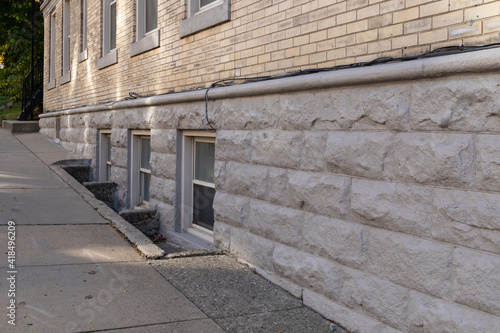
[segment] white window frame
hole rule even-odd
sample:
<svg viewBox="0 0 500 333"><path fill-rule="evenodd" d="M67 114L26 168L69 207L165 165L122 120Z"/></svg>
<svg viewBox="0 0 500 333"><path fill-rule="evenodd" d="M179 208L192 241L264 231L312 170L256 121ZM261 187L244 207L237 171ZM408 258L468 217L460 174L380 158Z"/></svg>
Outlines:
<svg viewBox="0 0 500 333"><path fill-rule="evenodd" d="M87 59L88 58L87 39L87 29L88 17L87 0L81 0L80 6L81 12L81 42L80 51L78 59L79 63Z"/></svg>
<svg viewBox="0 0 500 333"><path fill-rule="evenodd" d="M56 35L56 16L55 12L50 15L50 33L49 56L49 79L47 87L48 90L55 88L56 84L55 73L56 73L55 68L55 57Z"/></svg>
<svg viewBox="0 0 500 333"><path fill-rule="evenodd" d="M150 31L146 31L146 0L136 0L136 33L135 40L130 46L130 58L156 48L160 47L160 31L158 27L159 23L158 8L156 8L157 20L157 27Z"/></svg>
<svg viewBox="0 0 500 333"><path fill-rule="evenodd" d="M215 188L215 184L209 183L194 179L195 165L195 146L196 142L206 142L215 143L216 137L216 133L212 133L207 131L183 131L182 136L182 168L181 205L181 227L182 231L196 236L201 237L210 242L213 242L213 231L192 223L193 221L193 211L194 207L193 198L193 184L197 184L210 187Z"/></svg>
<svg viewBox="0 0 500 333"><path fill-rule="evenodd" d="M111 26L111 6L114 5L116 10L115 13L118 14L118 0L102 0L103 29L102 32L102 56L98 60L98 69L103 69L117 63L118 61L118 57L117 46L111 49L111 35L112 31ZM115 17L116 26L115 29L115 41L117 41L117 32L118 28L117 17Z"/></svg>
<svg viewBox="0 0 500 333"><path fill-rule="evenodd" d="M131 156L130 167L130 207L135 209L140 208L149 208L149 201L144 200L141 196L141 185L140 181L141 177L141 173L150 174L151 176L151 169L145 169L140 167L141 157L141 141L143 138L147 138L151 140L150 130L133 130L132 133Z"/></svg>
<svg viewBox="0 0 500 333"><path fill-rule="evenodd" d="M60 83L61 85L71 81L71 66L70 62L71 44L71 13L70 0L64 0L63 3L62 28L62 71L59 84Z"/></svg>
<svg viewBox="0 0 500 333"><path fill-rule="evenodd" d="M99 181L110 181L111 175L108 176L107 169L112 167L112 163L111 159L108 159L108 150L112 150L111 139L111 129L101 129L100 132L99 143L100 141L99 150L99 171L98 173Z"/></svg>
<svg viewBox="0 0 500 333"><path fill-rule="evenodd" d="M179 22L179 36L182 38L225 22L230 21L231 16L230 5L231 0L217 0L200 8L200 0L187 0L187 7L186 18Z"/></svg>

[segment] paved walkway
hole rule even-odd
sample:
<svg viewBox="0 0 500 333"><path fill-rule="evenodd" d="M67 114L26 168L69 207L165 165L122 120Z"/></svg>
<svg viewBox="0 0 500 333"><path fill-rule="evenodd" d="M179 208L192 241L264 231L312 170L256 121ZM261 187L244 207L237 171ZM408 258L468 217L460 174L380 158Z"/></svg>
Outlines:
<svg viewBox="0 0 500 333"><path fill-rule="evenodd" d="M5 313L0 316L0 332L183 332L340 332L337 327L305 307L297 300L281 289L274 286L228 256L211 256L147 261L104 219L76 192L46 165L54 162L75 157L39 134L23 134L13 135L4 129L0 129L0 308ZM9 257L8 231L15 228L15 256ZM16 309L8 308L15 299ZM9 226L9 221L13 221L16 226ZM8 323L15 319L15 326Z"/></svg>

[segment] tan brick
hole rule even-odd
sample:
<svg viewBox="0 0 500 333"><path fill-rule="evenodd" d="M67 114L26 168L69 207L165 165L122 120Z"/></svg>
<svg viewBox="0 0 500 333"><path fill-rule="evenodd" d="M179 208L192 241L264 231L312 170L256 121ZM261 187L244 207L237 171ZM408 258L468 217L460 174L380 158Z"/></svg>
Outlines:
<svg viewBox="0 0 500 333"><path fill-rule="evenodd" d="M335 49L328 51L327 52L327 60L335 60L343 58L347 57L346 56L346 48L335 48Z"/></svg>
<svg viewBox="0 0 500 333"><path fill-rule="evenodd" d="M359 56L362 55L367 54L368 51L367 44L357 44L359 45L355 45L347 47L346 51L347 57Z"/></svg>
<svg viewBox="0 0 500 333"><path fill-rule="evenodd" d="M328 38L333 38L346 35L347 33L347 25L341 25L332 28L328 30Z"/></svg>
<svg viewBox="0 0 500 333"><path fill-rule="evenodd" d="M311 44L304 45L300 47L300 54L303 55L313 53L317 51L317 44L315 43L309 43Z"/></svg>
<svg viewBox="0 0 500 333"><path fill-rule="evenodd" d="M448 0L441 0L439 1L435 1L429 4L424 5L420 6L420 18L424 17L448 12Z"/></svg>
<svg viewBox="0 0 500 333"><path fill-rule="evenodd" d="M379 4L375 4L368 7L362 8L357 10L357 19L359 20L364 19L370 17L376 16L380 14Z"/></svg>
<svg viewBox="0 0 500 333"><path fill-rule="evenodd" d="M388 39L386 40L378 41L370 43L368 43L368 53L379 53L383 51L386 51L391 50L392 46L392 41Z"/></svg>
<svg viewBox="0 0 500 333"><path fill-rule="evenodd" d="M419 43L420 45L425 44L429 44L443 41L448 39L448 29L446 28L442 28L442 29L425 32L419 34Z"/></svg>
<svg viewBox="0 0 500 333"><path fill-rule="evenodd" d="M335 47L343 47L352 45L356 44L355 35L349 35L341 37L335 39Z"/></svg>
<svg viewBox="0 0 500 333"><path fill-rule="evenodd" d="M416 56L424 54L430 52L430 46L428 45L426 46L415 46L404 48L403 49L403 55L404 57L411 56Z"/></svg>
<svg viewBox="0 0 500 333"><path fill-rule="evenodd" d="M436 43L431 45L431 51L441 48L445 47L454 46L461 46L462 44L462 39L455 39L457 40L445 41L447 42Z"/></svg>
<svg viewBox="0 0 500 333"><path fill-rule="evenodd" d="M373 30L364 31L356 34L356 43L363 43L373 41L377 39L378 37L378 31L377 29L373 29Z"/></svg>
<svg viewBox="0 0 500 333"><path fill-rule="evenodd" d="M389 0L391 1L387 1L380 4L380 14L383 14L396 11L404 8L405 6L405 1L403 0Z"/></svg>
<svg viewBox="0 0 500 333"><path fill-rule="evenodd" d="M347 33L349 34L365 30L367 30L368 26L368 20L364 19L366 20L357 21L352 23L347 24Z"/></svg>
<svg viewBox="0 0 500 333"><path fill-rule="evenodd" d="M406 0L406 6L407 8L420 5L431 2L436 1L434 0Z"/></svg>
<svg viewBox="0 0 500 333"><path fill-rule="evenodd" d="M500 41L500 37L498 33L489 33L491 34L487 34L479 36L464 38L463 41L463 45L466 46L475 46L488 44L497 43Z"/></svg>
<svg viewBox="0 0 500 333"><path fill-rule="evenodd" d="M317 22L317 28L318 30L327 29L335 26L336 21L334 17L328 17L328 18L321 20Z"/></svg>
<svg viewBox="0 0 500 333"><path fill-rule="evenodd" d="M316 53L309 56L309 63L319 63L324 62L327 60L326 56L326 52L319 52L321 53Z"/></svg>
<svg viewBox="0 0 500 333"><path fill-rule="evenodd" d="M419 18L419 8L417 7L412 7L414 8L407 9L393 13L393 23L397 23L410 21Z"/></svg>
<svg viewBox="0 0 500 333"><path fill-rule="evenodd" d="M320 42L317 43L318 52L319 51L329 50L335 47L335 42L332 38L332 40L328 40Z"/></svg>
<svg viewBox="0 0 500 333"><path fill-rule="evenodd" d="M496 17L491 19L485 20L483 20L483 33L485 34L490 32L499 31L500 29L500 17Z"/></svg>
<svg viewBox="0 0 500 333"><path fill-rule="evenodd" d="M351 11L349 12L337 15L337 19L336 17L337 23L338 25L346 23L355 21L356 19L356 11Z"/></svg>
<svg viewBox="0 0 500 333"><path fill-rule="evenodd" d="M308 55L304 55L304 56L295 57L293 60L293 66L298 66L307 65L308 63L309 57Z"/></svg>
<svg viewBox="0 0 500 333"><path fill-rule="evenodd" d="M293 44L294 46L298 46L303 45L309 43L309 35L307 35L303 36L297 37L293 39Z"/></svg>
<svg viewBox="0 0 500 333"><path fill-rule="evenodd" d="M465 10L464 15L465 20L471 20L469 19L476 20L494 16L498 16L500 13L500 2L496 1L496 2L491 3L480 6L470 8Z"/></svg>
<svg viewBox="0 0 500 333"><path fill-rule="evenodd" d="M398 24L382 28L379 29L379 39L381 39L402 35L403 33L403 24L401 23L399 24Z"/></svg>
<svg viewBox="0 0 500 333"><path fill-rule="evenodd" d="M431 18L424 18L426 19L422 19L405 23L404 24L404 34L409 34L413 33L427 30L431 29L432 25L432 21Z"/></svg>
<svg viewBox="0 0 500 333"><path fill-rule="evenodd" d="M367 6L369 2L368 0L348 0L347 3L347 10L351 10Z"/></svg>
<svg viewBox="0 0 500 333"><path fill-rule="evenodd" d="M483 3L483 0L450 0L450 11L453 11L457 9L463 9L461 8L471 7Z"/></svg>
<svg viewBox="0 0 500 333"><path fill-rule="evenodd" d="M432 17L432 27L435 28L450 26L456 24L463 23L464 21L464 15L462 10L458 10L460 11L451 12L447 14Z"/></svg>
<svg viewBox="0 0 500 333"><path fill-rule="evenodd" d="M467 23L461 25L457 25L449 28L449 38L460 38L472 36L481 34L482 32L482 21L477 21L470 25Z"/></svg>
<svg viewBox="0 0 500 333"><path fill-rule="evenodd" d="M381 15L375 17L369 18L368 25L369 29L377 28L390 25L393 24L393 16L392 12L387 14Z"/></svg>
<svg viewBox="0 0 500 333"><path fill-rule="evenodd" d="M321 41L327 39L327 30L324 30L320 31L310 34L310 42L314 42Z"/></svg>
<svg viewBox="0 0 500 333"><path fill-rule="evenodd" d="M346 1L345 1L335 4L331 5L327 8L327 12L329 16L338 15L336 14L344 13L348 10L347 9ZM333 1L327 0L328 1L331 3Z"/></svg>
<svg viewBox="0 0 500 333"><path fill-rule="evenodd" d="M418 35L416 34L411 34L413 35L409 35L393 38L392 41L392 45L393 49L406 48L404 47L416 46L418 43Z"/></svg>

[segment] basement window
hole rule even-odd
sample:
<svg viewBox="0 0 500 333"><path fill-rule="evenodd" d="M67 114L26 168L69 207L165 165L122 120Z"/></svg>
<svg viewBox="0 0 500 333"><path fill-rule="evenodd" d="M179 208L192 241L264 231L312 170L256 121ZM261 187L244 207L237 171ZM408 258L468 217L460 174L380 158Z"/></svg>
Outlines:
<svg viewBox="0 0 500 333"><path fill-rule="evenodd" d="M99 158L99 181L109 181L111 178L111 169L112 165L111 158L111 148L112 150L111 141L111 130L109 129L99 131L100 133Z"/></svg>
<svg viewBox="0 0 500 333"><path fill-rule="evenodd" d="M132 131L132 155L130 172L131 186L131 201L130 206L138 208L142 207L149 208L150 196L149 190L150 188L151 173L150 162L151 151L150 146L150 131Z"/></svg>

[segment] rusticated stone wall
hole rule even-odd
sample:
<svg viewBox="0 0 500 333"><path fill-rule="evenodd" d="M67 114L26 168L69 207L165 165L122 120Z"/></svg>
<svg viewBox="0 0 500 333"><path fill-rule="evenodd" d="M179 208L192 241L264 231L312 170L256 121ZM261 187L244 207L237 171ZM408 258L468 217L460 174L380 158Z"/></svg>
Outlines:
<svg viewBox="0 0 500 333"><path fill-rule="evenodd" d="M215 241L217 245L257 267L259 272L303 299L306 304L354 332L500 332L500 134L500 74L485 74L464 74L448 77L395 82L210 101L209 114L217 126L216 155ZM85 109L61 114L60 144L86 158L95 158L97 128L112 128L112 180L118 184L124 198L127 178L127 129L151 129L152 205L159 210L163 232L174 231L176 176L177 130L203 128L204 101L85 113ZM55 118L49 114L39 122L43 133L54 137Z"/></svg>

